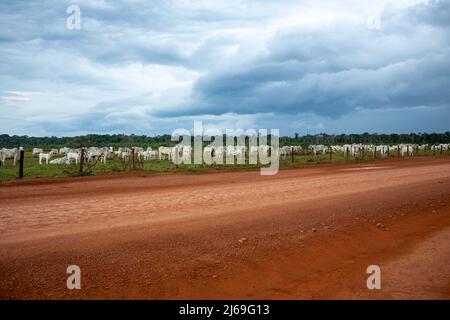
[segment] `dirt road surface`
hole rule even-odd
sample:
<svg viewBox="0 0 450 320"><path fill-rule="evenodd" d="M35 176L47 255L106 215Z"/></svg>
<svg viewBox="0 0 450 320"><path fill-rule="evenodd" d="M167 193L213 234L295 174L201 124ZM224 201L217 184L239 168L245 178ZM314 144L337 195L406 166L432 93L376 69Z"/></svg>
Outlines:
<svg viewBox="0 0 450 320"><path fill-rule="evenodd" d="M83 299L103 298L130 299L344 299L450 299L450 158L390 159L368 164L329 165L282 171L277 176L260 176L258 172L195 174L161 174L149 176L112 176L53 181L0 182L0 299ZM78 265L81 269L82 290L69 290L66 286L68 265ZM380 265L382 289L370 291L366 285L368 265Z"/></svg>

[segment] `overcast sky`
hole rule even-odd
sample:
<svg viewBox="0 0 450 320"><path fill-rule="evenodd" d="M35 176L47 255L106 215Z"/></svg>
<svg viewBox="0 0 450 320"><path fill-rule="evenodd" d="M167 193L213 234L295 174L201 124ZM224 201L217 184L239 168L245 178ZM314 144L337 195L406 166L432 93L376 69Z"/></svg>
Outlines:
<svg viewBox="0 0 450 320"><path fill-rule="evenodd" d="M205 124L222 128L279 128L282 134L385 132L442 132L450 130L450 1L386 0L377 1L347 0L333 1L249 0L113 1L88 0L78 1L41 1L1 0L0 5L0 133L36 135L74 135L90 133L129 133L153 135L172 132L176 128L192 129L193 120L203 120ZM69 30L65 24L69 15L66 10L73 3L81 8L81 30Z"/></svg>

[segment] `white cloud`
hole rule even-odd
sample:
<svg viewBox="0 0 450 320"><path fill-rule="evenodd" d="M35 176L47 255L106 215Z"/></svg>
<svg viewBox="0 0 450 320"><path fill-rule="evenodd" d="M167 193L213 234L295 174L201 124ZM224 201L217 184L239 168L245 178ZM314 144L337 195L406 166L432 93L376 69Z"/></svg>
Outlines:
<svg viewBox="0 0 450 320"><path fill-rule="evenodd" d="M43 94L40 92L36 92L16 91L4 91L9 95L3 96L2 97L3 101L8 105L13 105L17 102L27 102L32 101L33 97L34 96Z"/></svg>

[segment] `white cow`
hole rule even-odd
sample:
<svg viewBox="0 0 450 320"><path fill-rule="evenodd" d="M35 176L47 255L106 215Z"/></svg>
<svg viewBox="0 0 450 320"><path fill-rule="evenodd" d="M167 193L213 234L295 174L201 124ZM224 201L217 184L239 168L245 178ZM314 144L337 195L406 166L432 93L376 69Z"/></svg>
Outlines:
<svg viewBox="0 0 450 320"><path fill-rule="evenodd" d="M301 146L291 146L294 153L294 154L298 154L302 153L303 150Z"/></svg>
<svg viewBox="0 0 450 320"><path fill-rule="evenodd" d="M402 156L404 156L406 154L407 156L411 156L413 155L414 147L411 145L400 145L400 151Z"/></svg>
<svg viewBox="0 0 450 320"><path fill-rule="evenodd" d="M3 165L7 164L4 162L8 159L13 159L14 167L16 164L17 159L19 159L20 155L19 150L18 148L8 149L3 148L2 150L1 148L1 158L0 160Z"/></svg>
<svg viewBox="0 0 450 320"><path fill-rule="evenodd" d="M388 156L389 155L390 147L385 145L382 145L377 147L377 151L380 151L381 156L384 157Z"/></svg>
<svg viewBox="0 0 450 320"><path fill-rule="evenodd" d="M49 163L52 164L66 164L68 163L67 156L63 156L65 157L55 159L50 161Z"/></svg>
<svg viewBox="0 0 450 320"><path fill-rule="evenodd" d="M124 151L122 152L121 153L121 159L124 161L128 161L130 158L131 154L132 153L128 151Z"/></svg>
<svg viewBox="0 0 450 320"><path fill-rule="evenodd" d="M48 153L39 153L39 164L41 165L43 160L47 161L46 162L46 164L48 164L50 159L52 155L52 153L50 152Z"/></svg>
<svg viewBox="0 0 450 320"><path fill-rule="evenodd" d="M92 162L96 160L96 159L100 159L100 161L104 164L106 164L106 159L109 153L109 149L107 148L103 148L91 147L93 148L89 148L87 151L86 157L89 162Z"/></svg>
<svg viewBox="0 0 450 320"><path fill-rule="evenodd" d="M440 144L435 147L436 149L436 150L440 151L441 150L445 151L449 150L449 148L450 144Z"/></svg>
<svg viewBox="0 0 450 320"><path fill-rule="evenodd" d="M155 150L152 150L148 151L142 151L138 153L138 159L140 162L142 158L145 161L150 160L152 158L156 158L157 156L157 151Z"/></svg>
<svg viewBox="0 0 450 320"><path fill-rule="evenodd" d="M288 154L289 156L292 152L292 148L288 146L284 146L279 149L280 156L283 157L284 160Z"/></svg>
<svg viewBox="0 0 450 320"><path fill-rule="evenodd" d="M131 154L131 150L132 149L128 148L119 147L117 151L114 151L114 154L118 156L116 157L123 159L122 154L125 153ZM126 155L125 157L127 157Z"/></svg>
<svg viewBox="0 0 450 320"><path fill-rule="evenodd" d="M351 147L351 155L354 156L361 155L364 149L364 146L361 144L353 144Z"/></svg>
<svg viewBox="0 0 450 320"><path fill-rule="evenodd" d="M162 146L158 148L159 160L163 160L165 157L165 155L167 155L169 160L171 159L172 149L173 148Z"/></svg>
<svg viewBox="0 0 450 320"><path fill-rule="evenodd" d="M313 155L316 156L318 152L325 154L327 150L327 147L324 145L310 145L309 148Z"/></svg>
<svg viewBox="0 0 450 320"><path fill-rule="evenodd" d="M33 148L32 152L33 156L40 155L38 154L43 153L43 149L39 148Z"/></svg>
<svg viewBox="0 0 450 320"><path fill-rule="evenodd" d="M69 152L68 154L67 152L66 159L66 163L69 164L70 164L72 160L74 160L76 165L77 163L78 165L78 163L80 159L80 154L78 153L73 152Z"/></svg>

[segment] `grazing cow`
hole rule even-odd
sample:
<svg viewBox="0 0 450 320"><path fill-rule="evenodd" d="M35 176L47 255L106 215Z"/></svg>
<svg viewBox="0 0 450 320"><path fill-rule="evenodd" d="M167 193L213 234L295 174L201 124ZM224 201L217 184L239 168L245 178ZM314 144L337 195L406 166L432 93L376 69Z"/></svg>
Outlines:
<svg viewBox="0 0 450 320"><path fill-rule="evenodd" d="M291 147L287 146L284 146L279 149L280 155L284 160L288 154L289 155L290 155L292 151Z"/></svg>
<svg viewBox="0 0 450 320"><path fill-rule="evenodd" d="M298 154L302 153L303 150L301 146L291 146L292 150L294 153L294 154Z"/></svg>
<svg viewBox="0 0 450 320"><path fill-rule="evenodd" d="M33 148L32 151L32 155L35 156L41 154L39 153L43 153L43 149L39 148Z"/></svg>
<svg viewBox="0 0 450 320"><path fill-rule="evenodd" d="M131 154L132 149L128 148L119 147L117 151L114 151L114 154L118 156L116 157L123 159L122 154L124 153ZM127 157L126 155L125 157Z"/></svg>
<svg viewBox="0 0 450 320"><path fill-rule="evenodd" d="M106 164L106 160L107 156L109 153L109 149L107 148L100 148L92 147L93 148L89 148L87 151L86 157L89 162L93 162L97 159L101 159L99 160L104 164Z"/></svg>
<svg viewBox="0 0 450 320"><path fill-rule="evenodd" d="M342 146L335 145L331 146L331 149L332 153L343 152L345 152L345 148Z"/></svg>
<svg viewBox="0 0 450 320"><path fill-rule="evenodd" d="M131 152L129 151L125 151L121 152L121 159L124 161L129 161L131 154Z"/></svg>
<svg viewBox="0 0 450 320"><path fill-rule="evenodd" d="M404 156L406 154L408 156L412 156L413 154L414 149L412 145L400 145L400 151L402 156Z"/></svg>
<svg viewBox="0 0 450 320"><path fill-rule="evenodd" d="M72 160L74 160L76 165L77 163L78 165L78 163L80 159L80 154L78 153L73 152L69 152L68 154L67 152L66 159L66 163L69 164L70 164Z"/></svg>
<svg viewBox="0 0 450 320"><path fill-rule="evenodd" d="M158 148L159 160L161 160L165 159L165 155L167 155L169 160L171 159L172 152L172 148L168 147L166 147L162 146Z"/></svg>
<svg viewBox="0 0 450 320"><path fill-rule="evenodd" d="M157 156L157 151L155 150L152 150L148 151L142 151L138 153L138 159L140 162L142 157L144 161L150 160L152 158L156 158Z"/></svg>
<svg viewBox="0 0 450 320"><path fill-rule="evenodd" d="M143 152L144 150L144 148L140 147L131 147L133 148L135 153L138 154L139 152Z"/></svg>
<svg viewBox="0 0 450 320"><path fill-rule="evenodd" d="M449 148L450 144L440 144L436 146L436 150L440 150L438 151L442 150L445 151L449 150Z"/></svg>
<svg viewBox="0 0 450 320"><path fill-rule="evenodd" d="M138 161L147 160L148 160L148 155L146 151L140 151L137 153L137 157Z"/></svg>
<svg viewBox="0 0 450 320"><path fill-rule="evenodd" d="M309 148L313 155L316 156L318 152L323 152L321 153L325 154L327 150L327 147L323 145L310 145Z"/></svg>
<svg viewBox="0 0 450 320"><path fill-rule="evenodd" d="M418 146L418 150L424 151L428 149L429 147L429 145L427 144L423 144Z"/></svg>
<svg viewBox="0 0 450 320"><path fill-rule="evenodd" d="M351 154L352 156L356 156L361 155L364 149L364 146L361 144L353 144L351 147Z"/></svg>
<svg viewBox="0 0 450 320"><path fill-rule="evenodd" d="M3 148L2 150L1 148L1 159L0 159L3 165L6 165L5 161L8 159L13 159L13 163L15 167L16 163L16 162L19 157L20 157L19 150L18 148L8 149Z"/></svg>
<svg viewBox="0 0 450 320"><path fill-rule="evenodd" d="M59 150L59 154L63 154L66 155L71 152L73 153L76 152L80 152L80 149L76 149L65 147L60 149Z"/></svg>
<svg viewBox="0 0 450 320"><path fill-rule="evenodd" d="M383 145L377 147L377 150L379 150L382 157L387 157L389 154L389 150L390 150L389 146Z"/></svg>
<svg viewBox="0 0 450 320"><path fill-rule="evenodd" d="M46 164L48 164L50 159L52 155L52 153L50 152L48 153L40 153L39 156L39 164L41 165L43 160L47 161L46 162Z"/></svg>

